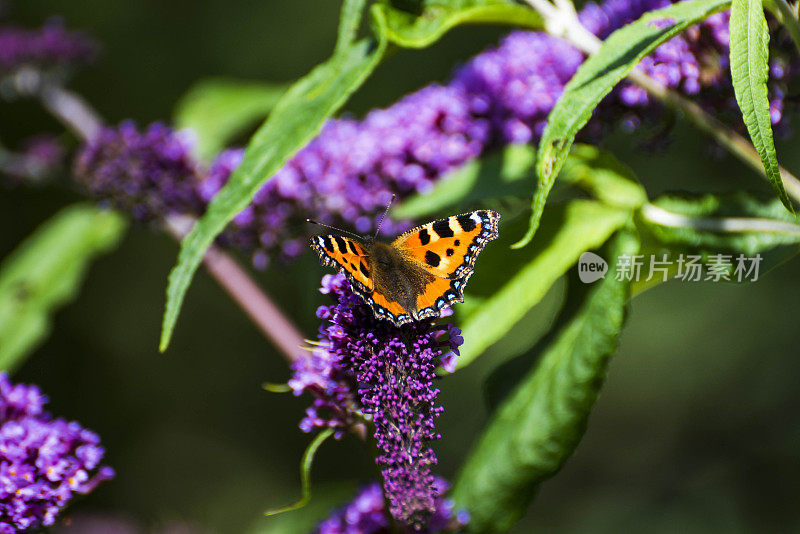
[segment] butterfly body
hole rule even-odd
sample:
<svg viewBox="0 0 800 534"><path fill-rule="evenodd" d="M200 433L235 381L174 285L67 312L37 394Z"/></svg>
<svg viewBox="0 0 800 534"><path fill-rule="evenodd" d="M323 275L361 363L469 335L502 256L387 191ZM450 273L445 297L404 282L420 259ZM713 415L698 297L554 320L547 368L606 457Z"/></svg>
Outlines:
<svg viewBox="0 0 800 534"><path fill-rule="evenodd" d="M370 269L374 286L373 291L383 295L390 302L396 302L414 317L413 311L417 309L417 304L424 287L435 279L433 275L414 265L397 250L388 244L377 241L366 248L369 258Z"/></svg>
<svg viewBox="0 0 800 534"><path fill-rule="evenodd" d="M464 287L472 274L477 256L487 243L498 236L497 225L500 215L486 209L438 220L405 232L389 244L372 239L361 242L347 237L335 235L312 236L310 244L325 265L337 267L346 275L353 289L372 309L376 317L388 320L398 326L416 320L439 316L444 308L455 302L463 302Z"/></svg>

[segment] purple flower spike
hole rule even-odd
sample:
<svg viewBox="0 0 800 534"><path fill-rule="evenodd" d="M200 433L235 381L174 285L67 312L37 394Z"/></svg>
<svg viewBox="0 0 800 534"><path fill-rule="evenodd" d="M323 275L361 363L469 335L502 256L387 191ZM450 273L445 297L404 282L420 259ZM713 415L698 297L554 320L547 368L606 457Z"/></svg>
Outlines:
<svg viewBox="0 0 800 534"><path fill-rule="evenodd" d="M152 124L141 133L133 122L124 122L118 127L104 128L77 156L74 169L75 175L94 195L132 213L136 219L146 221L163 218L173 214L185 214L200 215L204 209L204 203L200 192L197 166L191 154L191 147L188 139L159 123Z"/></svg>
<svg viewBox="0 0 800 534"><path fill-rule="evenodd" d="M97 52L97 45L88 36L80 32L71 32L66 30L61 22L56 19L47 23L41 28L31 30L10 26L0 28L0 75L11 73L20 68L25 66L44 69L87 63L93 60Z"/></svg>
<svg viewBox="0 0 800 534"><path fill-rule="evenodd" d="M335 512L317 527L315 534L380 534L392 532L391 528L391 521L386 512L383 495L379 483L373 483L362 489L351 502ZM423 533L458 532L462 530L469 517L462 513L454 514L453 503L449 500L441 497L448 488L447 482L443 479L437 477L434 481L439 497L435 499L435 510L432 514L426 526L416 531Z"/></svg>
<svg viewBox="0 0 800 534"><path fill-rule="evenodd" d="M42 408L47 400L36 386L14 385L10 383L5 373L0 373L0 534L15 533L52 525L60 512L76 494L87 494L103 481L114 477L112 468L99 465L105 452L97 435L74 422L51 418Z"/></svg>
<svg viewBox="0 0 800 534"><path fill-rule="evenodd" d="M376 460L383 468L384 486L392 517L413 528L423 528L430 521L441 491L431 470L438 460L428 443L441 437L435 432L434 421L443 411L435 402L440 390L434 386L435 370L440 365L454 366L455 353L463 341L459 330L451 325L437 326L431 321L416 322L399 328L388 322L375 319L372 312L352 290L344 276L340 274L323 276L321 292L335 298L336 304L317 309L317 317L325 318L315 350L293 365L294 374L289 383L296 395L308 390L315 399L300 425L304 431L325 427L336 428L339 436L361 421L370 421L374 426L374 436L380 453Z"/></svg>

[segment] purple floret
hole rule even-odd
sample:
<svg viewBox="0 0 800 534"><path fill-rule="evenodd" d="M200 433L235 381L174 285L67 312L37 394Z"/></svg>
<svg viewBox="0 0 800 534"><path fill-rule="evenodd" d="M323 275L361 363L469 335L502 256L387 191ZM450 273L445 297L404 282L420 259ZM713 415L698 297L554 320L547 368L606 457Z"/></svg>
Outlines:
<svg viewBox="0 0 800 534"><path fill-rule="evenodd" d="M11 534L54 524L57 516L74 496L89 493L100 483L113 477L115 472L109 467L100 465L105 452L97 435L78 423L53 418L42 409L47 400L36 386L12 385L5 374L0 372L0 534Z"/></svg>

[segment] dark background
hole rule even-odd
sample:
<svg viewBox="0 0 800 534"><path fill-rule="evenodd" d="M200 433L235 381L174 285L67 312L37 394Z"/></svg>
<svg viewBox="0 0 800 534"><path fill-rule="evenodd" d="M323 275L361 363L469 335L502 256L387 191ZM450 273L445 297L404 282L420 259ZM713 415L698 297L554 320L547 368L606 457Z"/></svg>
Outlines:
<svg viewBox="0 0 800 534"><path fill-rule="evenodd" d="M800 529L800 403L797 337L800 261L778 267L756 283L739 285L671 282L635 298L621 345L583 442L561 473L543 486L518 532L788 532ZM143 228L132 229L119 249L95 263L78 299L56 315L53 334L20 369L14 379L38 383L51 398L50 411L81 422L100 433L118 477L72 508L73 516L103 513L149 529L177 520L204 532L276 532L275 522L261 520L261 511L292 501L299 493L298 461L309 439L296 428L309 399L262 392L261 382L286 380L288 367L215 283L201 271L190 289L171 349L163 356L156 352L167 274L178 252L174 241ZM72 85L110 122L169 120L176 100L193 82L212 75L279 81L293 80L327 57L334 44L338 3L331 0L141 0L136 2L24 0L11 5L11 17L32 26L61 13L69 27L87 28L104 46L99 62L79 74ZM637 152L635 138L617 133L609 142L619 157L635 168L652 197L662 190L724 191L739 188L767 192L762 179L732 159L711 158L706 138L680 123L666 152ZM505 29L477 27L456 30L428 51L399 51L388 59L348 106L357 115L434 81L445 82L456 65L499 38ZM485 420L481 380L514 349L510 340L441 384L445 412L438 422L444 439L436 445L442 474L452 479ZM0 257L8 252L50 214L81 196L66 185L39 189L0 189ZM256 275L265 288L310 337L316 330L315 307L325 301L315 290L323 270L309 255L293 265ZM353 437L324 446L314 467L314 479L326 492L342 479L354 484L369 480L374 471L369 451ZM30 133L61 130L36 104L0 104L0 140L9 146ZM557 287L517 330L543 331L557 308L560 293ZM800 170L794 142L786 139L777 148L785 166Z"/></svg>

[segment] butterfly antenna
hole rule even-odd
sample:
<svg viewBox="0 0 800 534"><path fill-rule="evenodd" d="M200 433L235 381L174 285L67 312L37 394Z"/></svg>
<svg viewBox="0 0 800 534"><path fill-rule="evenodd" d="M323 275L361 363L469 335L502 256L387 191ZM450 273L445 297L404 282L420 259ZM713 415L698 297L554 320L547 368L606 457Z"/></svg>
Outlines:
<svg viewBox="0 0 800 534"><path fill-rule="evenodd" d="M383 222L385 219L391 206L395 199L396 195L392 193L392 196L385 209L382 216L376 229L375 236L374 234L373 239L377 237Z"/></svg>
<svg viewBox="0 0 800 534"><path fill-rule="evenodd" d="M362 236L349 231L332 226L307 218L306 222L317 225L321 226L343 233L351 235L362 240Z"/></svg>

